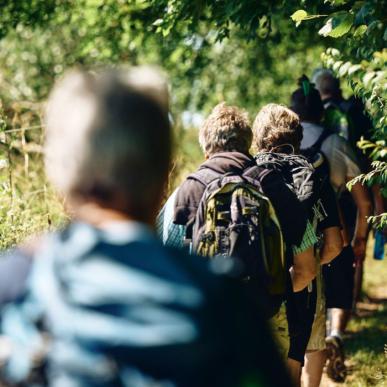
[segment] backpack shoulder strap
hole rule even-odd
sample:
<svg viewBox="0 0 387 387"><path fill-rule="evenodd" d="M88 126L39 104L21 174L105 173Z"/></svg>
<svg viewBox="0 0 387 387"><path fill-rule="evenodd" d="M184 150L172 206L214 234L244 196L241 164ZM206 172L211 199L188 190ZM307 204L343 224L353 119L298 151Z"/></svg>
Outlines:
<svg viewBox="0 0 387 387"><path fill-rule="evenodd" d="M248 181L251 181L256 184L260 184L262 180L267 174L271 172L268 168L261 167L255 164L247 168L244 172L242 176L243 178L247 178Z"/></svg>
<svg viewBox="0 0 387 387"><path fill-rule="evenodd" d="M212 182L220 177L221 175L213 170L208 168L204 168L190 174L187 178L193 180L197 181L206 187Z"/></svg>
<svg viewBox="0 0 387 387"><path fill-rule="evenodd" d="M329 129L326 128L325 127L317 140L313 145L312 147L318 151L320 151L321 147L323 143L327 138L333 134Z"/></svg>

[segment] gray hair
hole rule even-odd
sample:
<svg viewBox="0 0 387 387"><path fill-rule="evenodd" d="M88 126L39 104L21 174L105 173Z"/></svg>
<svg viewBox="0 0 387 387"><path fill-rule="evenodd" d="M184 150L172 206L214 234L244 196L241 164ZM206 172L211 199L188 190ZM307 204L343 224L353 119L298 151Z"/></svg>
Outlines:
<svg viewBox="0 0 387 387"><path fill-rule="evenodd" d="M340 86L340 82L329 69L318 69L313 73L312 81L316 86L321 95L326 96L324 95L336 96L341 93Z"/></svg>
<svg viewBox="0 0 387 387"><path fill-rule="evenodd" d="M250 148L252 140L252 132L247 113L235 106L229 106L224 103L221 103L214 107L214 108L201 127L199 133L199 142L204 154L211 155L218 152L233 151L237 151L243 153L247 153Z"/></svg>
<svg viewBox="0 0 387 387"><path fill-rule="evenodd" d="M86 199L90 198L109 203L117 193L126 198L130 207L140 212L160 195L168 172L171 154L171 134L168 116L168 94L166 80L158 71L144 67L122 70L109 70L95 74L78 70L70 72L57 84L52 92L48 102L45 119L46 124L45 161L47 176L63 195Z"/></svg>

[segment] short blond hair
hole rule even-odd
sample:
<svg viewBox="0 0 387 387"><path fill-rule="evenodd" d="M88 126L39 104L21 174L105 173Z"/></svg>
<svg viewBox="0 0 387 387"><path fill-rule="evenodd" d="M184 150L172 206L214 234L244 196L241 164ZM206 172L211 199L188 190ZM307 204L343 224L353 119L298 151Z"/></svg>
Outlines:
<svg viewBox="0 0 387 387"><path fill-rule="evenodd" d="M254 144L258 151L274 151L279 152L291 149L298 152L303 136L303 130L298 115L293 111L282 105L272 103L263 107L256 116L253 126Z"/></svg>
<svg viewBox="0 0 387 387"><path fill-rule="evenodd" d="M228 106L224 102L216 105L201 127L199 133L199 142L204 154L211 155L218 152L235 151L243 153L247 153L250 148L252 140L252 132L247 113L243 110L235 106Z"/></svg>
<svg viewBox="0 0 387 387"><path fill-rule="evenodd" d="M79 70L74 70L66 74L63 79L56 84L49 98L45 118L46 127L45 162L47 175L62 195L87 200L96 200L108 203L117 193L126 198L129 206L139 212L145 211L161 192L170 165L171 149L171 133L167 110L168 100L167 82L159 71L141 67L124 69L110 69L96 73Z"/></svg>

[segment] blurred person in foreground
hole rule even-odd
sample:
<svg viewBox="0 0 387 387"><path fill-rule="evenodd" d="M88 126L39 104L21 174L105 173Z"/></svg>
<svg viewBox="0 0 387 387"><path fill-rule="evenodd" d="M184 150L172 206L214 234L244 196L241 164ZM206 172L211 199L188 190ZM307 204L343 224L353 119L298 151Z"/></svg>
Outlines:
<svg viewBox="0 0 387 387"><path fill-rule="evenodd" d="M254 139L254 145L258 151L255 157L257 164L280 172L296 194L306 213L313 232L320 237L313 240L313 266L316 272L316 278L308 281L302 289L289 289L287 297L287 317L289 326L290 342L288 361L291 366L292 373L299 386L301 379L301 369L308 346L315 348L325 347L325 306L322 291L321 265L328 263L340 253L342 246L339 218L334 194L329 182L322 180L307 159L300 155L300 147L303 136L303 131L298 115L284 106L276 104L268 104L261 109L256 117L253 125ZM291 227L294 221L290 218L287 227ZM289 255L290 262L298 257ZM292 218L298 217L298 213L293 213Z"/></svg>
<svg viewBox="0 0 387 387"><path fill-rule="evenodd" d="M168 116L168 96L165 81L156 71L145 68L134 68L127 70L111 70L96 74L77 71L68 74L53 90L47 107L45 153L47 175L64 197L72 220L66 229L44 236L33 249L9 252L0 262L1 275L7 284L7 274L15 273L12 259L23 254L31 257L32 267L19 274L19 278L29 278L17 291L0 294L2 303L2 377L17 383L24 381L28 385L44 384L36 378L42 373L50 386L231 386L288 386L288 381L256 305L247 303L243 288L225 276L216 276L214 271L227 273L227 268L215 261L211 267L203 260L161 245L153 231L155 218L161 199L170 164L171 148L171 131Z"/></svg>

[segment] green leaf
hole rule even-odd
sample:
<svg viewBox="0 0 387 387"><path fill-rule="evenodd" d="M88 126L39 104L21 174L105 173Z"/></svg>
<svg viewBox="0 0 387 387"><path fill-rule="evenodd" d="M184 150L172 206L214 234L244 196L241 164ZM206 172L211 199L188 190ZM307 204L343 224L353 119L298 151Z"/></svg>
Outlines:
<svg viewBox="0 0 387 387"><path fill-rule="evenodd" d="M155 21L153 23L154 26L158 26L162 24L163 24L164 20L161 18L160 18Z"/></svg>
<svg viewBox="0 0 387 387"><path fill-rule="evenodd" d="M359 64L355 64L357 65L352 65L348 70L348 75L352 75L353 74L362 68L363 67Z"/></svg>
<svg viewBox="0 0 387 387"><path fill-rule="evenodd" d="M325 24L318 32L321 35L325 37L329 35L329 32L330 34L333 28L332 25L332 18L329 18Z"/></svg>
<svg viewBox="0 0 387 387"><path fill-rule="evenodd" d="M367 73L366 73L363 78L363 82L366 87L367 87L370 82L372 79L376 74L376 73L372 71Z"/></svg>
<svg viewBox="0 0 387 387"><path fill-rule="evenodd" d="M333 70L336 71L338 71L340 67L341 66L343 65L343 61L337 61L333 66Z"/></svg>
<svg viewBox="0 0 387 387"><path fill-rule="evenodd" d="M349 32L353 24L354 19L353 15L347 12L339 12L335 17L329 18L324 26L319 30L319 34L325 37L329 36L334 38L338 38L344 35Z"/></svg>
<svg viewBox="0 0 387 387"><path fill-rule="evenodd" d="M317 14L313 15L309 15L306 11L302 10L298 10L291 15L291 19L296 23L296 26L298 26L302 23L301 22L305 20L309 20L324 17L328 15L321 15Z"/></svg>
<svg viewBox="0 0 387 387"><path fill-rule="evenodd" d="M328 3L329 3L333 6L338 6L343 5L349 2L347 1L349 0L326 0L323 2Z"/></svg>
<svg viewBox="0 0 387 387"><path fill-rule="evenodd" d="M308 13L304 10L298 10L291 15L291 19L296 23L296 26L299 26L302 21L304 20L308 17Z"/></svg>
<svg viewBox="0 0 387 387"><path fill-rule="evenodd" d="M364 24L356 28L355 32L354 33L354 37L359 37L363 35L364 35L368 28L366 24L365 26Z"/></svg>
<svg viewBox="0 0 387 387"><path fill-rule="evenodd" d="M339 72L339 76L342 77L346 74L351 66L351 62L347 62L345 63L340 67Z"/></svg>

